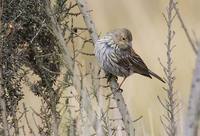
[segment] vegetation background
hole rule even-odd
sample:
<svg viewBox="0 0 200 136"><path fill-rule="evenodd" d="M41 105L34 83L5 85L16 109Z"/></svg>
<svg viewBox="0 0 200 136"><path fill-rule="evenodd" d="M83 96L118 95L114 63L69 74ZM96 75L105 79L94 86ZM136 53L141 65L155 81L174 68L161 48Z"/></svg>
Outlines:
<svg viewBox="0 0 200 136"><path fill-rule="evenodd" d="M158 60L159 57L163 64L166 64L166 48L164 44L167 40L167 26L162 13L166 13L166 8L168 5L168 1L164 0L128 0L124 1L120 0L87 0L88 6L92 11L90 12L100 37L112 29L124 27L129 29L133 35L133 49L139 54L150 69L162 77L164 77L164 72ZM158 95L162 99L166 99L166 94L163 89L166 85L154 78L151 79L135 74L126 79L126 80L122 87L123 89L123 95L131 116L135 118L142 116L140 120L134 123L136 130L138 136L154 136L165 135L164 129L159 118L166 112L157 98ZM178 107L177 118L178 134L183 136L183 126L185 119L189 95L191 88L192 78L195 65L196 56L193 51L186 37L179 20L176 17L173 23L173 28L176 33L172 44L176 46L172 52L173 66L176 69L174 73L176 79L175 81L174 88L177 93L176 97L180 105ZM200 2L199 0L191 0L189 1L179 0L177 6L192 37L194 31L198 39L200 39L200 26L199 28L200 20L200 16L199 12ZM28 86L24 84L22 88L25 97L19 103L19 109L23 109L22 103L25 103L27 108L28 107L35 110L34 111L39 112L41 107L41 97L34 95ZM87 66L97 60L93 57L88 56L84 56L77 59ZM82 16L78 16L74 22L75 26L85 27L85 25ZM32 118L33 111L27 113L30 124L34 124L34 120ZM88 48L84 48L84 51L92 53L94 48L88 45ZM30 73L29 72L32 82L36 82L38 77ZM61 126L59 129L64 132L59 134L65 134L64 130L62 130L64 126L61 121ZM42 121L35 119L38 121L38 125L42 125ZM65 90L73 90L74 88L70 87ZM88 36L88 34L83 34L84 38ZM80 43L80 39L74 42L76 43ZM32 126L34 131L37 129L33 126ZM119 78L118 83L123 79ZM21 123L26 121L24 118ZM74 11L78 11L78 7ZM77 105L76 100L73 101ZM89 84L84 86L89 86Z"/></svg>

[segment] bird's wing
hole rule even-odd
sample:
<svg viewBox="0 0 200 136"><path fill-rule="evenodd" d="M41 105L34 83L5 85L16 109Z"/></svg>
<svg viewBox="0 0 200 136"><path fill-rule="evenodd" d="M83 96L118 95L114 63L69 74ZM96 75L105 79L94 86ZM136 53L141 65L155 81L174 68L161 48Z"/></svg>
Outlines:
<svg viewBox="0 0 200 136"><path fill-rule="evenodd" d="M134 72L150 77L149 72L149 70L145 63L143 61L138 54L136 54L134 50L131 48L130 48L126 50L126 54L125 52L122 56L121 54L122 57L118 60L118 64L121 66L124 66L122 67L127 68L127 70L133 69Z"/></svg>

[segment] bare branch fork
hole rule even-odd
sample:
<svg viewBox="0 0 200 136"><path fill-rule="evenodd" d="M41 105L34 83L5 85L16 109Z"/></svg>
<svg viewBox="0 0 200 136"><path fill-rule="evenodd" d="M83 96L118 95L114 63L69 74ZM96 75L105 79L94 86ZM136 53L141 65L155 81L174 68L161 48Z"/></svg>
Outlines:
<svg viewBox="0 0 200 136"><path fill-rule="evenodd" d="M133 136L134 134L134 130L131 117L128 110L123 97L121 93L116 93L116 89L117 89L119 85L116 80L117 79L112 78L110 82L110 84L111 90L114 95L114 99L116 100L117 104L118 107L122 117L122 120L124 124L127 135ZM90 15L88 6L87 5L85 1L86 0L76 0L77 3L82 14L86 25L88 29L94 44L94 46L97 40L98 40L98 36L95 27L95 25Z"/></svg>

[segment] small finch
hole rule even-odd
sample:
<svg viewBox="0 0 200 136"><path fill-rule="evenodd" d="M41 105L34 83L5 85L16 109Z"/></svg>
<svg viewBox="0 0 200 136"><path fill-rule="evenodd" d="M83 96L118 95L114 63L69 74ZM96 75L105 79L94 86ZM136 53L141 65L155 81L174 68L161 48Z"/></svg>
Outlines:
<svg viewBox="0 0 200 136"><path fill-rule="evenodd" d="M101 67L106 73L106 74L110 74L116 76L121 76L125 78L119 86L120 87L128 76L134 73L138 73L139 74L150 78L154 77L165 83L165 81L159 76L150 70L143 61L137 53L133 50L132 45L132 36L131 32L127 29L126 28L122 28L120 29L116 29L112 31L107 33L104 37L98 40L95 44L95 56L96 56Z"/></svg>

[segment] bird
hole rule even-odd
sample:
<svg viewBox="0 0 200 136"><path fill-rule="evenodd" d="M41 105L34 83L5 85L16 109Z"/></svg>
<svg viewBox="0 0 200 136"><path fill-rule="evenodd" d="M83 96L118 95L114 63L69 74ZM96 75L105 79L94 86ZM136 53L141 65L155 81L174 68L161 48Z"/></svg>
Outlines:
<svg viewBox="0 0 200 136"><path fill-rule="evenodd" d="M165 81L159 76L155 73L150 70L141 58L134 50L132 47L132 42L133 38L132 37L132 33L126 28L118 28L106 33L103 37L98 39L95 44L95 55L98 61L101 68L105 71L106 75L112 75L116 77L124 77L119 87L119 89L127 77L135 73L142 75L146 77L152 78L152 76L156 78L162 82L165 83Z"/></svg>

